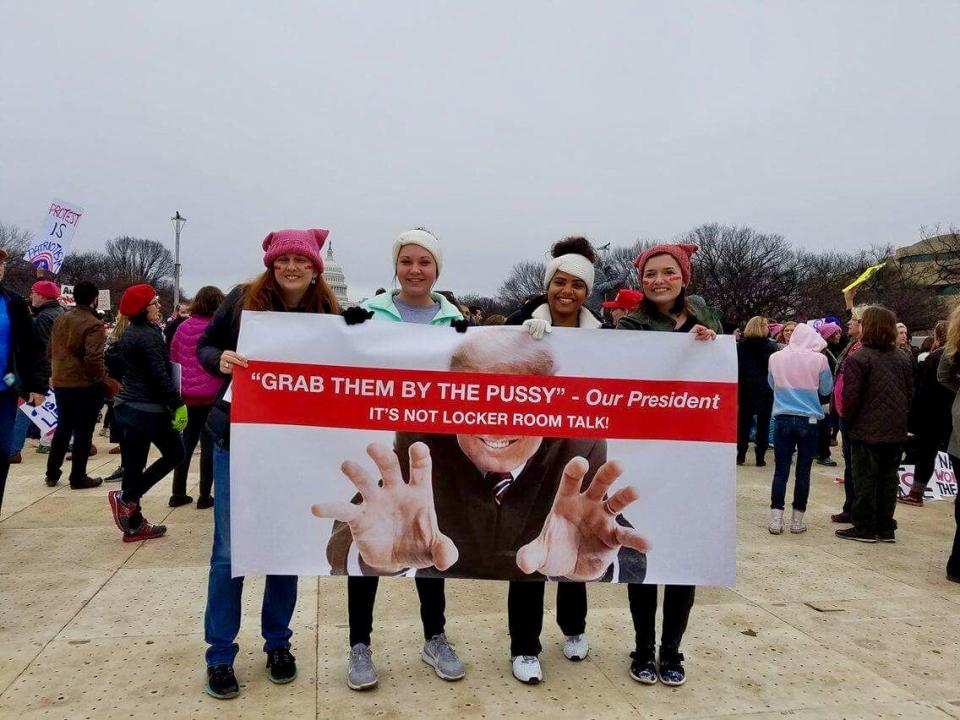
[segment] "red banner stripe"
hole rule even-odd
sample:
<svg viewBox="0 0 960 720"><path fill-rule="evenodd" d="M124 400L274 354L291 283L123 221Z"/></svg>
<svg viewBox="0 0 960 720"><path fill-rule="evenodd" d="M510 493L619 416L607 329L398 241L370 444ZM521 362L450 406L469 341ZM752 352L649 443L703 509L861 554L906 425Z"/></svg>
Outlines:
<svg viewBox="0 0 960 720"><path fill-rule="evenodd" d="M736 442L737 383L492 374L334 366L251 360L247 369L235 368L231 422L415 432L507 436L534 436L726 442Z"/></svg>

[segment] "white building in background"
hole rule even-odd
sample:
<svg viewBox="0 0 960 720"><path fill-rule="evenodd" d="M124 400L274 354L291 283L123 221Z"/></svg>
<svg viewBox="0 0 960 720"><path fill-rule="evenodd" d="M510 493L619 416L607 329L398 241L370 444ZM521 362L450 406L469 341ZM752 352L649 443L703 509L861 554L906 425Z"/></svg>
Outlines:
<svg viewBox="0 0 960 720"><path fill-rule="evenodd" d="M332 242L329 243L324 263L324 269L322 275L324 280L334 293L338 302L342 308L346 308L352 305L348 298L347 287L345 276L341 267L334 259L333 254Z"/></svg>

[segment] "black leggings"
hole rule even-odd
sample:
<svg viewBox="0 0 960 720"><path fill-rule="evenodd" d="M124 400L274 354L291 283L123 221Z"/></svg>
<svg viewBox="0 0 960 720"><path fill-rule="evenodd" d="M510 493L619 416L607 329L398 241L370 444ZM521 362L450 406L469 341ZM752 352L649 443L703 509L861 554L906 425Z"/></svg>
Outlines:
<svg viewBox="0 0 960 720"><path fill-rule="evenodd" d="M124 502L139 502L143 495L183 460L184 451L181 436L172 426L170 415L166 412L151 412L134 409L124 402L115 407L116 420L122 425L123 437L121 452L123 470L122 485L122 498ZM156 445L162 456L145 469L151 444Z"/></svg>
<svg viewBox="0 0 960 720"><path fill-rule="evenodd" d="M510 581L508 593L508 624L511 641L511 655L539 655L542 650L540 639L543 622L545 581ZM557 621L564 635L578 635L585 632L587 611L587 596L585 582L558 582L557 587Z"/></svg>
<svg viewBox="0 0 960 720"><path fill-rule="evenodd" d="M359 643L370 645L373 626L373 613L379 581L378 576L350 576L347 580L347 591L349 626L349 641L351 647ZM420 611L425 641L445 631L445 590L443 578L424 578L416 577L415 582L420 601Z"/></svg>
<svg viewBox="0 0 960 720"><path fill-rule="evenodd" d="M678 652L695 599L695 586L679 585L665 585L663 597L663 621L661 637L661 653L665 649L669 652ZM636 648L638 652L652 652L656 644L656 631L655 624L658 601L658 586L654 585L630 583L628 587L629 604L635 631Z"/></svg>
<svg viewBox="0 0 960 720"><path fill-rule="evenodd" d="M213 481L213 439L204 429L211 406L207 405L198 406L188 406L188 422L187 426L182 434L184 446L184 458L174 471L172 489L172 494L176 496L186 495L187 478L193 454L198 442L201 448L199 493L202 498L210 495Z"/></svg>

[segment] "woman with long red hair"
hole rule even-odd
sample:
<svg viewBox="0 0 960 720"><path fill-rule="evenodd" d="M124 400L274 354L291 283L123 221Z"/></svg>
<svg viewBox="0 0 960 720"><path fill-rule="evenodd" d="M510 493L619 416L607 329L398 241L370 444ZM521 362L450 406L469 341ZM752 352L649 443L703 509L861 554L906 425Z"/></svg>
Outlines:
<svg viewBox="0 0 960 720"><path fill-rule="evenodd" d="M252 281L231 291L214 315L198 344L197 353L201 363L208 371L226 379L231 377L234 367L247 365L247 359L236 352L242 310L339 314L340 310L335 296L322 277L323 263L320 252L328 234L327 229L283 230L270 233L263 242L265 272ZM207 673L207 693L219 700L239 695L239 686L232 666L239 648L235 641L240 627L243 578L231 578L229 445L230 404L221 397L210 411L207 427L216 439L213 463L214 488L217 501L214 505L215 530L209 577L205 625ZM294 656L290 653L290 623L297 597L297 576L270 576L266 578L261 619L269 679L278 685L295 680L297 672Z"/></svg>

